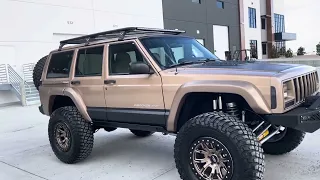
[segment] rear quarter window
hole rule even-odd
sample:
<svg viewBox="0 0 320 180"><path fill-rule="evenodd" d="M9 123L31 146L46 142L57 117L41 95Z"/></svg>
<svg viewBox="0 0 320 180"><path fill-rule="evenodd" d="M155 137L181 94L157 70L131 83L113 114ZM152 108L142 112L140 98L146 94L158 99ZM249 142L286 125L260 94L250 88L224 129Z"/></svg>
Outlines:
<svg viewBox="0 0 320 180"><path fill-rule="evenodd" d="M68 78L70 73L70 69L72 61L74 55L74 51L72 50L73 51L68 51L56 53L52 54L51 57L47 72L47 76L46 77L50 79L51 78Z"/></svg>

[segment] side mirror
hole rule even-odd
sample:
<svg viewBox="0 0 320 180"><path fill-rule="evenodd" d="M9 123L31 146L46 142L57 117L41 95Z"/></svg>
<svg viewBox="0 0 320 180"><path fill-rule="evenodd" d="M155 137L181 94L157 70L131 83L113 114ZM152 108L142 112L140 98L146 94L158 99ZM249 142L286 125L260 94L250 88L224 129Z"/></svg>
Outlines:
<svg viewBox="0 0 320 180"><path fill-rule="evenodd" d="M141 62L132 62L134 63L130 63L129 70L130 74L152 74L153 72L151 68L145 63Z"/></svg>

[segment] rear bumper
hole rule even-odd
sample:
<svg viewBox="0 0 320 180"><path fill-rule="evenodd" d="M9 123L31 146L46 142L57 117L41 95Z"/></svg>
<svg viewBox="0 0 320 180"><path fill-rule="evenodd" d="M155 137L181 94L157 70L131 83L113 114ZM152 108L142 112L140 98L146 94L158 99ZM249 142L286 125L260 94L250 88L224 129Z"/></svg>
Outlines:
<svg viewBox="0 0 320 180"><path fill-rule="evenodd" d="M288 112L281 114L276 114L266 115L265 117L271 124L278 125L295 129L305 132L312 133L320 129L320 94L318 93L317 95L313 96L307 97L305 102L298 107Z"/></svg>

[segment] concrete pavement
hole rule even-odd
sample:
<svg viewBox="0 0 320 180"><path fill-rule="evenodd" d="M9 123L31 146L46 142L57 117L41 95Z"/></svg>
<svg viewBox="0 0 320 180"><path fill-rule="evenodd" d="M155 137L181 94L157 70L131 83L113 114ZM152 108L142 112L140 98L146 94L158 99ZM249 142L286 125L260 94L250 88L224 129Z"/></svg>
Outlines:
<svg viewBox="0 0 320 180"><path fill-rule="evenodd" d="M175 167L173 156L173 147L175 137L169 136L164 136L159 133L146 138L138 138L132 135L128 130L120 129L110 133L102 130L95 134L95 140L93 152L88 159L77 164L71 165L67 165L60 162L54 155L49 144L47 134L47 125L48 117L41 115L38 111L36 106L29 107L8 107L0 109L0 180L39 180L43 179L58 180L77 180L84 179L93 180L100 179L143 180L180 180L179 176ZM277 157L273 156L266 156L266 167L265 180L299 180L303 179L316 180L320 178L320 131L313 134L308 134L302 145L295 151L287 155Z"/></svg>

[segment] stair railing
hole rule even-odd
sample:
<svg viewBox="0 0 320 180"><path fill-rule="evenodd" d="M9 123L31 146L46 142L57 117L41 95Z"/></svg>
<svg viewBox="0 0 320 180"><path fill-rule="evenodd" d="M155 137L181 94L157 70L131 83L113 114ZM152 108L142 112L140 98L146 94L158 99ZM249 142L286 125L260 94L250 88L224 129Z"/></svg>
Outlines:
<svg viewBox="0 0 320 180"><path fill-rule="evenodd" d="M0 84L3 84L6 83L4 84L8 83L9 79L8 81L8 76L7 65L5 64L0 64Z"/></svg>
<svg viewBox="0 0 320 180"><path fill-rule="evenodd" d="M7 66L8 70L9 82L13 88L13 90L17 93L18 97L22 103L23 106L27 105L26 104L26 88L28 92L31 92L31 88L25 80L15 71L13 67L12 67L8 64Z"/></svg>

